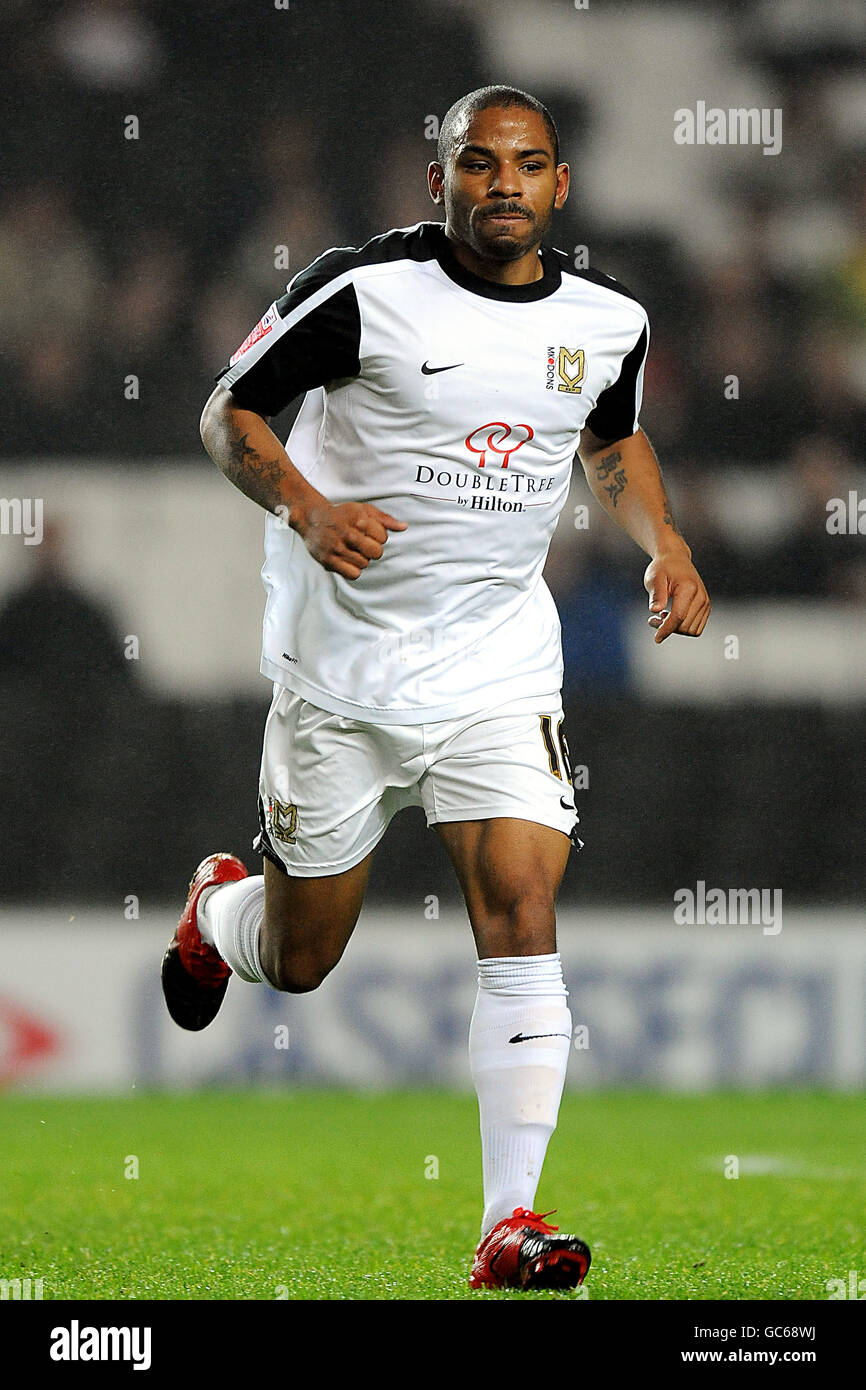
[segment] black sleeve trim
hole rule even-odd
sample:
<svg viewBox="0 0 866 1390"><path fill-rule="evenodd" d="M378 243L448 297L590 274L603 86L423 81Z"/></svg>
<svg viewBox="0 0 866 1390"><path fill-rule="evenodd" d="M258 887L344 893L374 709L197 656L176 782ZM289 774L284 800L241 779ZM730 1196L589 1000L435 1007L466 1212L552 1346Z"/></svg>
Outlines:
<svg viewBox="0 0 866 1390"><path fill-rule="evenodd" d="M360 314L354 288L350 282L297 322L288 332L279 333L260 353L254 341L248 367L240 360L224 368L215 379L231 391L239 405L269 416L278 414L299 394L333 380L355 377L360 371ZM371 239L362 248L346 247L329 249L296 276L275 307L280 320L299 310L306 301L353 268L399 260L428 261L435 257L445 234L441 223L423 222L409 228L394 229Z"/></svg>
<svg viewBox="0 0 866 1390"><path fill-rule="evenodd" d="M623 360L618 380L600 393L597 403L586 419L586 425L600 440L613 441L631 436L634 432L638 405L637 396L637 379L647 354L648 334L645 326L635 345Z"/></svg>
<svg viewBox="0 0 866 1390"><path fill-rule="evenodd" d="M586 280L601 287L638 302L637 297L628 287L613 277L590 267L579 269L575 267L570 257L560 250L556 250L556 254L560 261L561 270L565 273Z"/></svg>
<svg viewBox="0 0 866 1390"><path fill-rule="evenodd" d="M276 416L299 395L332 380L356 376L360 370L361 320L354 285L349 283L304 315L290 328L282 333L234 380L223 379L240 368L241 362L221 373L219 378L241 407L269 416ZM298 309L311 293L308 280L295 294L294 287L277 302L276 308L281 320Z"/></svg>

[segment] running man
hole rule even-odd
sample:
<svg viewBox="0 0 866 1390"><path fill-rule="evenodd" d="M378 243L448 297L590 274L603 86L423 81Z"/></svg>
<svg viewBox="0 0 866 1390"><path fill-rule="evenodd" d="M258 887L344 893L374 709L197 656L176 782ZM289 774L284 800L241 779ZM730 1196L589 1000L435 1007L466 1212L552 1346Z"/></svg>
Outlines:
<svg viewBox="0 0 866 1390"><path fill-rule="evenodd" d="M470 1067L479 1102L484 1200L481 1236L469 1278L472 1288L564 1288L581 1283L591 1263L586 1243L551 1226L532 1209L547 1145L556 1124L573 1029L556 941L554 901L578 826L560 703L562 664L558 615L541 573L578 451L594 496L651 558L644 577L656 642L704 631L710 601L670 510L655 454L637 423L649 331L645 310L622 285L595 270L576 270L569 257L542 241L570 186L553 119L537 99L511 87L487 87L459 99L444 118L428 190L446 219L388 231L363 247L328 250L292 280L231 359L203 412L201 431L207 451L230 482L267 512L262 670L275 687L265 729L259 791L263 875L250 875L234 855L213 854L198 867L162 972L166 1003L179 1026L200 1030L217 1015L231 973L295 994L315 989L338 963L360 914L373 852L398 809L420 804L444 842L462 889L478 953L478 993L470 1027ZM284 448L267 423L301 393L304 401Z"/></svg>

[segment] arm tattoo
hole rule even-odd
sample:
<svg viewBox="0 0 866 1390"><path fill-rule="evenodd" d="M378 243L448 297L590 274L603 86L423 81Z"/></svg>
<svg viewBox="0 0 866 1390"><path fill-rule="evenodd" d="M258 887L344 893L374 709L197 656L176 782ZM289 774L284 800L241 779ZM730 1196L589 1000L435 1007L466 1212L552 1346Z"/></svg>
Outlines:
<svg viewBox="0 0 866 1390"><path fill-rule="evenodd" d="M670 526L676 535L681 535L681 533L674 518L673 518L671 505L663 484L662 487L664 513L663 511L662 522Z"/></svg>
<svg viewBox="0 0 866 1390"><path fill-rule="evenodd" d="M627 483L626 469L617 466L622 462L622 454L615 450L602 458L595 466L598 480L603 482L612 475L612 481L603 489L611 498L612 505L616 507L619 497L624 490Z"/></svg>
<svg viewBox="0 0 866 1390"><path fill-rule="evenodd" d="M613 451L604 457L595 465L597 476L600 481L604 481L617 466L621 461L622 457L620 451Z"/></svg>
<svg viewBox="0 0 866 1390"><path fill-rule="evenodd" d="M270 512L281 502L280 486L283 475L283 466L278 458L270 459L264 458L247 442L248 434L238 434L233 427L229 425L226 454L222 462L222 470L227 478L246 495Z"/></svg>
<svg viewBox="0 0 866 1390"><path fill-rule="evenodd" d="M613 475L613 482L605 487L605 491L610 495L613 506L616 507L619 496L624 490L627 483L627 477L625 469L618 469Z"/></svg>

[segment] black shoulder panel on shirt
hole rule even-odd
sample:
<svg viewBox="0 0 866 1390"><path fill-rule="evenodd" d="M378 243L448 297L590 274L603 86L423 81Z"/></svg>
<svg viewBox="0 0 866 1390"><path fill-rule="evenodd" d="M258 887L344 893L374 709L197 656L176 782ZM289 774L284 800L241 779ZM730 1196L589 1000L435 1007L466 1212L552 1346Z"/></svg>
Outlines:
<svg viewBox="0 0 866 1390"><path fill-rule="evenodd" d="M353 284L347 283L306 314L287 331L283 332L246 370L239 373L228 386L239 406L266 416L276 416L299 395L333 380L356 376L360 369L359 353L361 330L360 315ZM293 302L282 315L297 307Z"/></svg>
<svg viewBox="0 0 866 1390"><path fill-rule="evenodd" d="M358 267L401 260L425 261L435 258L437 230L441 236L441 224L426 222L409 228L393 229L371 239L360 248L350 247L334 248L324 253L290 282L285 296L276 303L282 317L339 275Z"/></svg>
<svg viewBox="0 0 866 1390"><path fill-rule="evenodd" d="M592 268L579 269L575 267L571 258L559 249L555 249L555 253L561 262L561 267L563 271L576 277L585 279L638 302L637 296L624 285L612 277Z"/></svg>
<svg viewBox="0 0 866 1390"><path fill-rule="evenodd" d="M648 334L645 326L635 345L623 360L618 379L599 394L596 405L586 418L586 425L599 439L613 441L631 436L634 431L634 424L637 413L637 378L646 356L648 345Z"/></svg>
<svg viewBox="0 0 866 1390"><path fill-rule="evenodd" d="M354 286L349 280L277 337L246 370L238 370L228 387L239 406L270 416L279 414L297 395L334 380L350 378L358 375L361 328L360 314ZM326 251L290 282L284 295L276 301L276 309L282 320L297 311L305 302L340 277L358 267L398 260L426 261L435 258L437 238L442 236L441 223L423 223L410 228L391 230L370 240L362 248L344 247ZM217 379L222 380L232 370L227 368Z"/></svg>

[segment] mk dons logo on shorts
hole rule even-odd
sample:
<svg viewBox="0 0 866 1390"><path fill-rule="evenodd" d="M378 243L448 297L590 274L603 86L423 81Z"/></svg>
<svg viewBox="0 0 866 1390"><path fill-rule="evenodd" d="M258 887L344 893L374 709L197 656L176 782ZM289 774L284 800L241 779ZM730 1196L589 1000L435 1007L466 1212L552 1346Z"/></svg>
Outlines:
<svg viewBox="0 0 866 1390"><path fill-rule="evenodd" d="M275 303L268 310L230 359L229 365L233 366L245 352L264 336L272 330L278 317Z"/></svg>
<svg viewBox="0 0 866 1390"><path fill-rule="evenodd" d="M555 386L558 391L579 394L582 389L581 384L585 374L585 351L579 348L572 351L562 346L557 349L549 345L547 354L546 390L553 390Z"/></svg>
<svg viewBox="0 0 866 1390"><path fill-rule="evenodd" d="M479 468L485 468L488 454L502 455L501 467L506 469L510 456L534 437L534 430L527 424L518 424L513 427L504 422L498 421L479 426L465 437L465 445L470 451L479 455L478 464Z"/></svg>
<svg viewBox="0 0 866 1390"><path fill-rule="evenodd" d="M288 844L296 844L298 819L297 805L282 802L272 797L269 801L269 816L271 833L275 839Z"/></svg>

